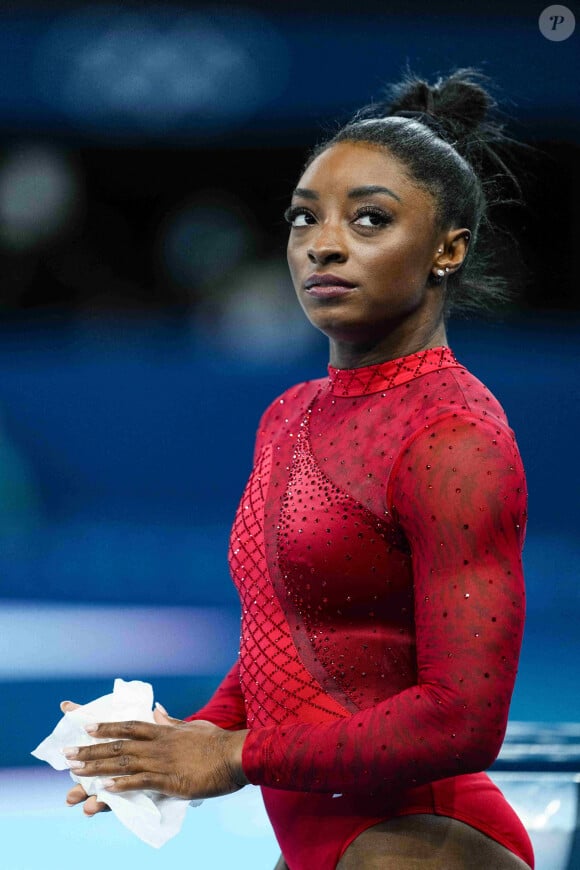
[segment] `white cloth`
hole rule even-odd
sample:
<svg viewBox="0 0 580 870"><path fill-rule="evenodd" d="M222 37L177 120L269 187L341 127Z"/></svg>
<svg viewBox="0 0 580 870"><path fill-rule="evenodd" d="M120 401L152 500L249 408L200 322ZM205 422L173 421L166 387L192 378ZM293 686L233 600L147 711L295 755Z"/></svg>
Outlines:
<svg viewBox="0 0 580 870"><path fill-rule="evenodd" d="M113 694L106 695L65 714L54 730L31 754L37 758L47 762L57 770L69 770L72 779L81 784L88 794L107 804L120 821L143 841L157 849L180 831L188 805L197 806L203 802L165 796L153 791L143 790L115 794L104 790L102 785L104 777L88 777L78 776L70 769L62 751L65 747L82 746L109 741L95 738L84 731L85 725L106 722L136 720L154 723L152 708L153 704L153 689L150 683L115 679Z"/></svg>

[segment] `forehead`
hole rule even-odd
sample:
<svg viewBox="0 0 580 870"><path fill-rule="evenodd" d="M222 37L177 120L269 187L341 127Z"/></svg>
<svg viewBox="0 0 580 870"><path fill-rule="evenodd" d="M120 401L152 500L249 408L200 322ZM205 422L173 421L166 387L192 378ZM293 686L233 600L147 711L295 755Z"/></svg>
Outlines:
<svg viewBox="0 0 580 870"><path fill-rule="evenodd" d="M385 148L371 143L346 141L335 144L319 154L302 175L297 187L313 189L321 195L346 196L348 190L354 187L373 185L386 186L399 196L402 202L416 202L424 206L426 201L432 200L431 195L413 181L405 164L395 157Z"/></svg>

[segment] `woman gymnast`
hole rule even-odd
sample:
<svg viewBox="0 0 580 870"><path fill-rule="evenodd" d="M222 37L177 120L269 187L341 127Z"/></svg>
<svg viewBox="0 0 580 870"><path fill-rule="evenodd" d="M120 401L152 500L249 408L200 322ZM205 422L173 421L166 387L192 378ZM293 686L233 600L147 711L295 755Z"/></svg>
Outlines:
<svg viewBox="0 0 580 870"><path fill-rule="evenodd" d="M291 386L266 409L257 432L253 469L234 520L229 549L230 569L241 599L242 627L239 658L207 704L184 722L156 710L156 725L137 722L100 724L94 734L114 741L68 751L71 767L86 776L108 776L111 793L143 788L188 798L209 798L257 783L282 852L277 870L370 870L376 868L461 870L533 868L533 849L521 821L485 772L498 755L504 736L521 645L525 605L521 556L526 524L526 483L516 442L499 401L455 357L447 341L446 322L450 310L493 302L503 285L487 275L480 230L489 224L486 210L501 180L517 183L502 154L511 142L491 116L495 105L477 70L462 69L430 85L408 73L380 102L364 108L309 156L285 215L289 224L288 263L299 302L312 325L329 337L329 376ZM68 795L69 804L83 803L88 816L105 808L78 785Z"/></svg>

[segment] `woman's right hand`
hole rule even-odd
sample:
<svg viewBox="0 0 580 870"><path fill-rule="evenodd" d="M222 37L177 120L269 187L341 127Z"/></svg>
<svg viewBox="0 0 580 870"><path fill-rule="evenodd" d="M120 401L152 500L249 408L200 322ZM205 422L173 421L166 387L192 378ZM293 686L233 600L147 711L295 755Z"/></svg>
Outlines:
<svg viewBox="0 0 580 870"><path fill-rule="evenodd" d="M73 806L84 802L83 811L86 816L93 816L99 812L110 811L108 805L102 802L97 801L94 795L88 796L81 784L76 784L68 793L66 797L66 801L68 805ZM63 701L60 705L61 711L64 713L74 710L81 705L68 701Z"/></svg>

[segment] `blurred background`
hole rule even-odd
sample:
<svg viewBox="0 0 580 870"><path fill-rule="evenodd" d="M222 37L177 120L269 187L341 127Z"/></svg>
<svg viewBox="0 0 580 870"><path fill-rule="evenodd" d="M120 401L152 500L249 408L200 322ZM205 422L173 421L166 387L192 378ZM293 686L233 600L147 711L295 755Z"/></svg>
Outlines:
<svg viewBox="0 0 580 870"><path fill-rule="evenodd" d="M538 26L542 3L450 2L366 2L359 12L337 2L173 4L53 2L49 4L6 2L0 6L0 760L0 830L8 851L6 870L32 870L41 847L43 868L69 867L57 844L91 845L89 860L115 868L130 859L152 867L167 859L183 861L196 842L199 863L227 867L232 852L203 857L199 822L188 818L191 834L163 858L118 829L110 816L89 823L60 809L67 783L28 755L57 723L61 698L85 702L111 691L113 678L146 679L173 716L184 717L204 702L237 655L239 610L225 560L229 528L249 470L256 424L265 405L292 383L326 374L327 341L309 326L296 303L285 263L286 225L282 217L308 149L409 67L429 79L472 64L493 78L509 134L539 149L521 163L526 206L496 209L498 265L520 290L517 301L486 319L452 319L448 336L457 356L498 395L516 432L528 475L530 516L525 555L529 618L510 724L513 764L504 756L514 789L524 755L543 743L545 782L519 777L544 797L563 775L569 797L552 796L551 810L517 807L551 858L539 868L580 867L580 850L573 834L578 807L572 746L580 740L578 533L578 355L580 312L576 256L580 227L580 162L579 29L566 40L547 39ZM276 849L255 793L202 807L204 833L225 830L239 868L273 866ZM555 834L559 822L566 835L558 865Z"/></svg>

